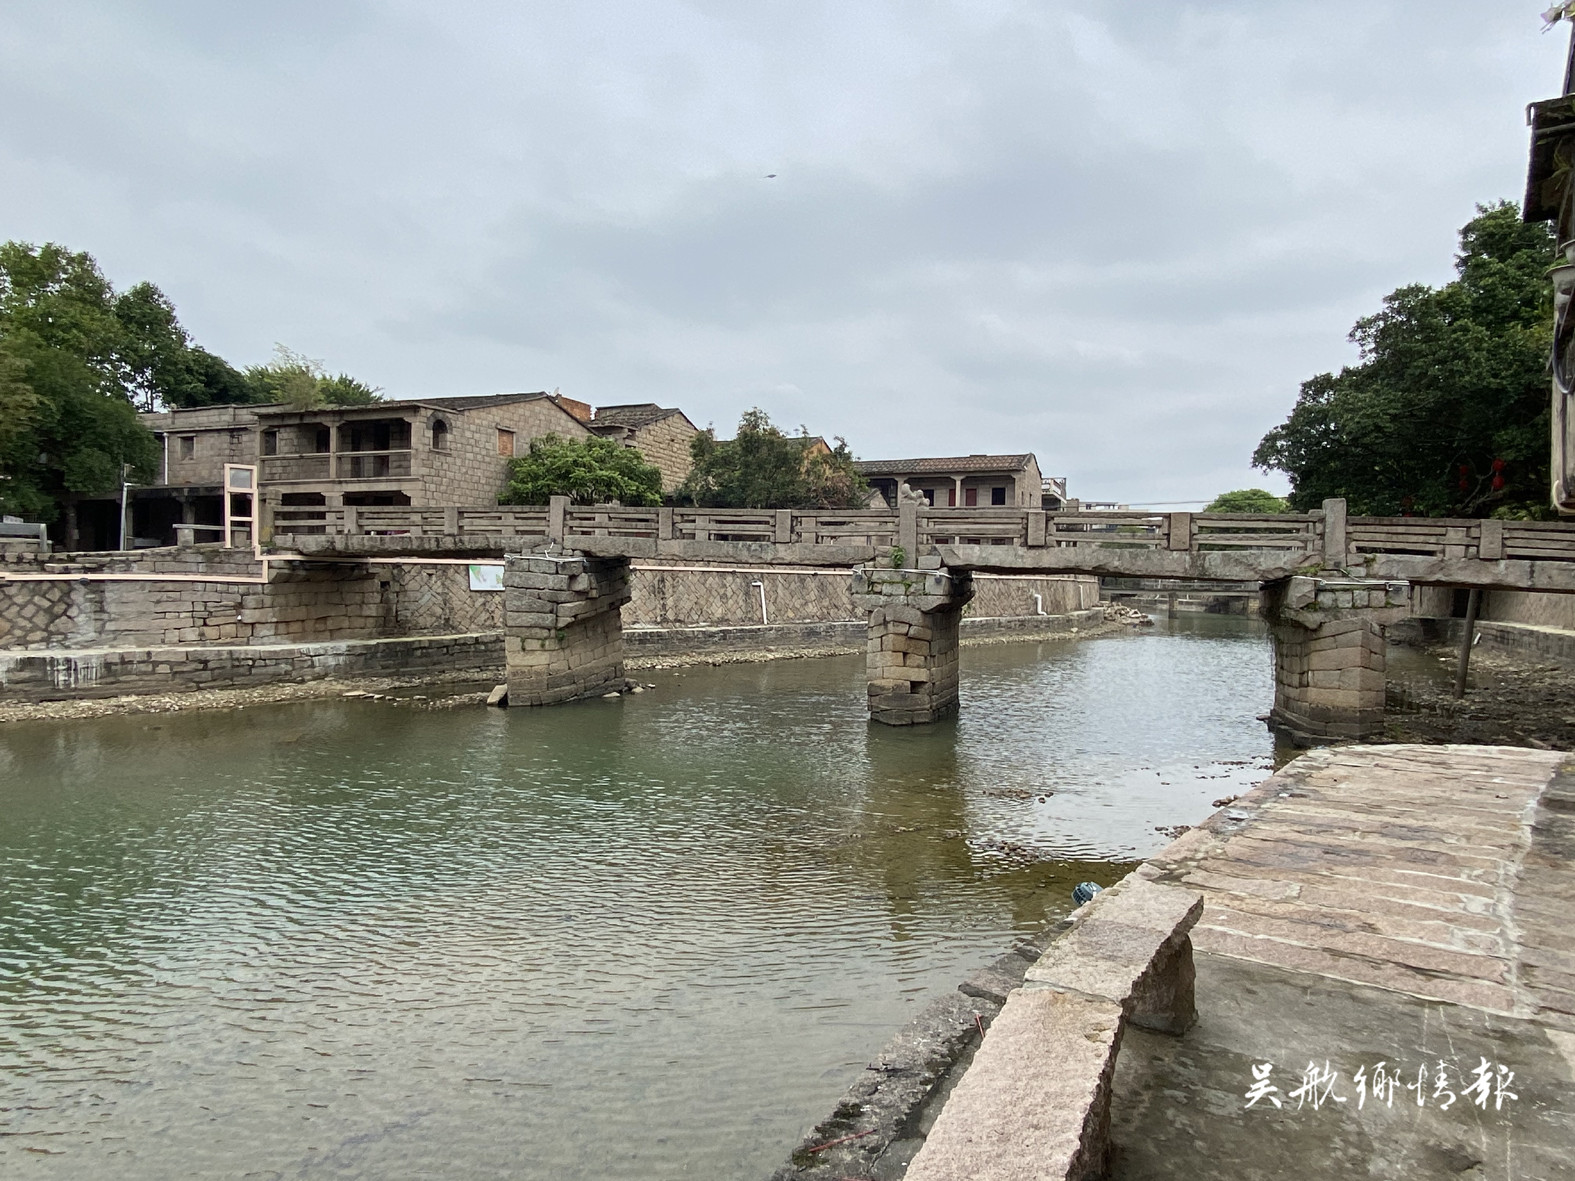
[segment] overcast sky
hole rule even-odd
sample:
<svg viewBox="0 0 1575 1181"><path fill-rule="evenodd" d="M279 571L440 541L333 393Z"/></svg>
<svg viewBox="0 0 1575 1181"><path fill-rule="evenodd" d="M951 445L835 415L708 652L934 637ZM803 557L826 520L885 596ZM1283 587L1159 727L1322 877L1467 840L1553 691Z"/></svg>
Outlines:
<svg viewBox="0 0 1575 1181"><path fill-rule="evenodd" d="M540 2L7 0L0 8L0 236L89 250L118 287L151 279L172 298L193 339L239 365L266 360L276 340L404 398L555 388L593 404L657 400L729 435L742 410L758 405L783 425L845 436L861 458L1031 450L1083 498L1180 502L1251 484L1285 487L1248 466L1255 442L1287 413L1303 378L1354 360L1348 328L1397 285L1450 278L1456 231L1479 202L1521 195L1526 164L1525 104L1560 90L1566 34L1540 32L1540 0L1220 0L1191 3L672 0Z"/></svg>

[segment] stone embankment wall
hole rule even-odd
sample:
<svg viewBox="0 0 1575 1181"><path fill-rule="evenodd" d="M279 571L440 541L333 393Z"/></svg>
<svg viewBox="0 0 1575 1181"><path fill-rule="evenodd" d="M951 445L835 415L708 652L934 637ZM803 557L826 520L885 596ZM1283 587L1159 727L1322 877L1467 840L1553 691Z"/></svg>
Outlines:
<svg viewBox="0 0 1575 1181"><path fill-rule="evenodd" d="M632 600L624 610L625 627L711 627L864 621L866 615L852 601L850 571L777 568L708 567L640 562L633 565ZM972 618L1036 616L1036 593L1045 615L1059 615L1090 608L1100 599L1097 578L1077 576L1007 576L981 574L974 576L975 598L965 611ZM765 597L765 620L761 608L762 589Z"/></svg>
<svg viewBox="0 0 1575 1181"><path fill-rule="evenodd" d="M132 648L25 651L0 651L0 702L53 700L163 693L364 676L416 676L450 680L472 672L479 677L502 669L504 662L503 636L498 633L410 637L297 644L225 644Z"/></svg>
<svg viewBox="0 0 1575 1181"><path fill-rule="evenodd" d="M1482 595L1477 628L1480 647L1528 659L1575 663L1575 594L1490 589ZM1463 594L1451 588L1427 587L1414 589L1413 613L1416 617L1390 629L1391 638L1403 644L1457 644L1463 624Z"/></svg>
<svg viewBox="0 0 1575 1181"><path fill-rule="evenodd" d="M7 562L5 572L68 575L136 575L135 579L76 578L30 581L0 581L0 649L66 649L218 644L308 643L425 634L455 634L502 629L500 596L471 593L465 566L333 564L272 565L264 584L262 565L244 551L199 547L150 551L134 556L72 555L69 561Z"/></svg>
<svg viewBox="0 0 1575 1181"><path fill-rule="evenodd" d="M504 593L471 590L467 563L270 563L265 583L262 564L246 551L200 546L113 554L45 555L12 547L0 555L0 574L54 576L35 580L0 580L0 700L95 696L405 671L422 674L440 665L447 673L492 677L503 671ZM850 600L851 572L639 564L630 573L632 600L622 610L631 653L646 655L738 648L811 650L861 644L865 618ZM1097 581L1091 578L978 576L978 596L964 623L1040 630L1033 595L1038 594L1046 616L1066 617L1097 602ZM761 627L759 581L764 585L770 628ZM406 645L413 637L440 641L434 646Z"/></svg>

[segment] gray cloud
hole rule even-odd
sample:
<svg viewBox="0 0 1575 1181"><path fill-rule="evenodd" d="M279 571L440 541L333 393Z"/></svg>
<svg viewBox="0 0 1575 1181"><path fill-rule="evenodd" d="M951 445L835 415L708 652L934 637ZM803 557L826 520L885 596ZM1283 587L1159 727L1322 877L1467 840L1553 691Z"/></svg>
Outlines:
<svg viewBox="0 0 1575 1181"><path fill-rule="evenodd" d="M1518 193L1525 164L1524 106L1561 80L1563 35L1539 35L1534 5L1223 2L1138 7L1088 0L1065 3L651 4L212 4L21 0L0 26L0 234L90 249L120 284L148 277L166 289L199 340L241 364L263 358L278 339L405 396L558 386L592 402L659 399L725 428L754 403L788 424L845 435L864 456L1030 448L1085 495L1147 501L1199 497L1265 478L1247 468L1252 445L1287 412L1301 379L1351 360L1348 326L1399 283L1448 279L1454 232L1478 202Z"/></svg>

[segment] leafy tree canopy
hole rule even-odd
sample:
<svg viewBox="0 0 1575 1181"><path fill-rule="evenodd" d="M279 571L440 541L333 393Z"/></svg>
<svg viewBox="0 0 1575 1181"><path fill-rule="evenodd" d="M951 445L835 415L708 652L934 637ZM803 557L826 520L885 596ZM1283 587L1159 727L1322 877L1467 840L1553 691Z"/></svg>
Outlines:
<svg viewBox="0 0 1575 1181"><path fill-rule="evenodd" d="M1289 506L1285 500L1263 489L1253 488L1221 493L1203 511L1213 513L1236 513L1279 514L1289 512Z"/></svg>
<svg viewBox="0 0 1575 1181"><path fill-rule="evenodd" d="M681 500L704 507L753 508L861 508L868 494L868 485L853 467L854 459L845 441L838 437L828 450L802 426L797 436L788 435L772 424L765 412L755 408L742 415L735 439L718 441L712 427L700 432L691 440L692 470L678 494Z"/></svg>
<svg viewBox="0 0 1575 1181"><path fill-rule="evenodd" d="M243 380L249 385L253 401L288 404L300 410L309 410L324 406L362 406L382 401L381 391L343 373L329 376L323 362L304 356L276 342L273 360L267 364L248 367Z"/></svg>
<svg viewBox="0 0 1575 1181"><path fill-rule="evenodd" d="M1436 290L1424 285L1403 286L1385 298L1381 311L1358 321L1349 338L1360 348L1360 362L1336 374L1322 373L1305 382L1288 420L1268 433L1253 454L1254 466L1288 473L1292 483L1289 505L1301 512L1315 507L1325 498L1345 497L1352 512L1377 515L1548 515L1550 402L1546 365L1551 345L1551 290L1544 273L1553 261L1553 236L1547 225L1522 223L1512 203L1483 206L1461 231L1456 279Z"/></svg>
<svg viewBox="0 0 1575 1181"><path fill-rule="evenodd" d="M499 499L504 504L543 505L554 495L569 496L574 503L587 504L617 502L627 506L651 506L661 503L662 477L660 470L646 461L639 451L601 437L566 440L553 434L531 440L528 453L510 461L508 486Z"/></svg>
<svg viewBox="0 0 1575 1181"><path fill-rule="evenodd" d="M378 391L344 374L330 378L319 364L280 348L274 363L241 373L218 356L192 343L169 300L154 284L143 282L117 293L89 254L47 243L42 246L12 241L0 244L0 511L52 521L61 495L103 495L116 491L128 467L133 482L148 482L156 476L158 449L154 436L138 420L137 411L276 401L282 385L311 404L358 405L380 400Z"/></svg>
<svg viewBox="0 0 1575 1181"><path fill-rule="evenodd" d="M56 514L56 498L64 493L103 494L119 486L125 464L138 480L153 476L157 451L153 437L137 420L135 407L156 396L161 383L177 380L169 359L185 344L166 302L154 287L142 283L118 297L91 257L55 245L0 244L0 510L51 521Z"/></svg>

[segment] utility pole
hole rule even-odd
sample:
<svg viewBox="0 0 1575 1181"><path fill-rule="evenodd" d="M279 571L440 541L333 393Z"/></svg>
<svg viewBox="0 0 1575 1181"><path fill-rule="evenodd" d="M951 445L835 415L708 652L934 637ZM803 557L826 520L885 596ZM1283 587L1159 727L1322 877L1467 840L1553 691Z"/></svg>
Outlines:
<svg viewBox="0 0 1575 1181"><path fill-rule="evenodd" d="M1566 71L1564 81L1564 95L1575 93L1575 22L1571 22L1571 28L1570 44L1567 54Z"/></svg>
<svg viewBox="0 0 1575 1181"><path fill-rule="evenodd" d="M132 464L122 464L122 474L120 504L120 524L118 549L123 551L127 548L126 544L128 531L128 505L129 475L132 469Z"/></svg>
<svg viewBox="0 0 1575 1181"><path fill-rule="evenodd" d="M1470 656L1474 641L1480 606L1482 590L1474 587L1469 590L1463 633L1460 644L1453 696L1458 699L1464 696L1469 669Z"/></svg>

